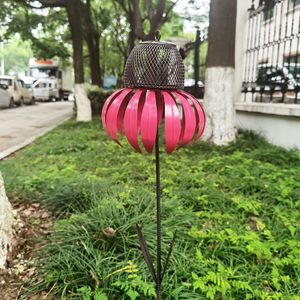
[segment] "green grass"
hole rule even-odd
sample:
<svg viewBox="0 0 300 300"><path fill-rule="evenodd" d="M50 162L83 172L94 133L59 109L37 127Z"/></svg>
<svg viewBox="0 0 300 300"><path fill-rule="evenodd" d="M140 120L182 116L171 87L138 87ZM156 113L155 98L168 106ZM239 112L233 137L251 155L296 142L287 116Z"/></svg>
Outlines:
<svg viewBox="0 0 300 300"><path fill-rule="evenodd" d="M168 156L163 152L161 158L163 239L163 258L167 255L168 245L177 229L177 238L168 271L165 276L163 299L240 299L285 299L300 300L300 157L298 151L289 151L269 144L262 138L250 132L241 132L235 143L225 147L218 147L203 142L186 149L181 149ZM124 142L124 147L120 147L108 139L97 120L89 124L81 124L71 120L8 160L0 162L0 169L4 175L9 196L22 201L40 201L52 208L57 217L54 233L50 236L47 245L40 253L40 273L43 280L31 287L36 290L49 290L60 299L153 299L154 287L141 255L134 227L137 222L141 224L151 252L155 256L155 167L153 155L138 155ZM107 237L102 231L109 227L116 229L115 237Z"/></svg>

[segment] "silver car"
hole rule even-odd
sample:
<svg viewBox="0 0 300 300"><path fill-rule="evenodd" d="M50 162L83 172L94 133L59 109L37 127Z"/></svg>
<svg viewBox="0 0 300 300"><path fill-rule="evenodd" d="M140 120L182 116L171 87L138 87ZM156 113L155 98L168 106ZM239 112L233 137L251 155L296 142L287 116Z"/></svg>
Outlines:
<svg viewBox="0 0 300 300"><path fill-rule="evenodd" d="M14 101L12 96L8 91L8 86L6 85L0 85L0 107L3 108L13 107L14 105Z"/></svg>

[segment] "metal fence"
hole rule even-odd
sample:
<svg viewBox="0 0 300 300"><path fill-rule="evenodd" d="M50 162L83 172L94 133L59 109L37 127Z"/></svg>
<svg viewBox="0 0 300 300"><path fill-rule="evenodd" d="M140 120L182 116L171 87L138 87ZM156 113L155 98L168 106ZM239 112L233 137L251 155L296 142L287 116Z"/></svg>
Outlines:
<svg viewBox="0 0 300 300"><path fill-rule="evenodd" d="M249 10L247 41L247 49L245 55L245 66L242 92L244 93L244 98L245 102L266 102L279 103L300 104L300 0L267 0L265 1L259 1L258 6L253 2Z"/></svg>

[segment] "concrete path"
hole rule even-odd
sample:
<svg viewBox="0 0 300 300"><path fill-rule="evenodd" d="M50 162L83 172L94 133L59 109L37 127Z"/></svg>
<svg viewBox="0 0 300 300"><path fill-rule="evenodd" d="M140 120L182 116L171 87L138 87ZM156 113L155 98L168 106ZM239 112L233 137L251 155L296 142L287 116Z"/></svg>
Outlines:
<svg viewBox="0 0 300 300"><path fill-rule="evenodd" d="M73 102L52 102L50 103L38 103L32 106L26 106L9 109L4 109L0 110L0 160L7 156L31 143L38 137L43 135L65 120L66 120L72 116L73 106Z"/></svg>

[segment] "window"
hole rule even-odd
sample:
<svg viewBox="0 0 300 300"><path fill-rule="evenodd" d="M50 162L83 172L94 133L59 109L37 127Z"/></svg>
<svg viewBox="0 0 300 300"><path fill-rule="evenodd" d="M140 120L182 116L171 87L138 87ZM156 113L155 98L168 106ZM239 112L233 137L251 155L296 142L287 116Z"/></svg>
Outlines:
<svg viewBox="0 0 300 300"><path fill-rule="evenodd" d="M0 82L1 85L10 86L12 85L12 80L10 79L6 79L2 78L1 77Z"/></svg>
<svg viewBox="0 0 300 300"><path fill-rule="evenodd" d="M40 88L47 88L47 83L43 82L41 82L35 87Z"/></svg>
<svg viewBox="0 0 300 300"><path fill-rule="evenodd" d="M274 16L274 10L275 4L275 0L266 0L264 10L264 20L266 21L272 19Z"/></svg>
<svg viewBox="0 0 300 300"><path fill-rule="evenodd" d="M58 70L58 68L31 68L31 76L37 78L41 78L56 77Z"/></svg>
<svg viewBox="0 0 300 300"><path fill-rule="evenodd" d="M292 0L292 2L295 6L300 5L300 0Z"/></svg>
<svg viewBox="0 0 300 300"><path fill-rule="evenodd" d="M20 80L18 80L18 82L21 87L25 87L25 85L24 81Z"/></svg>

